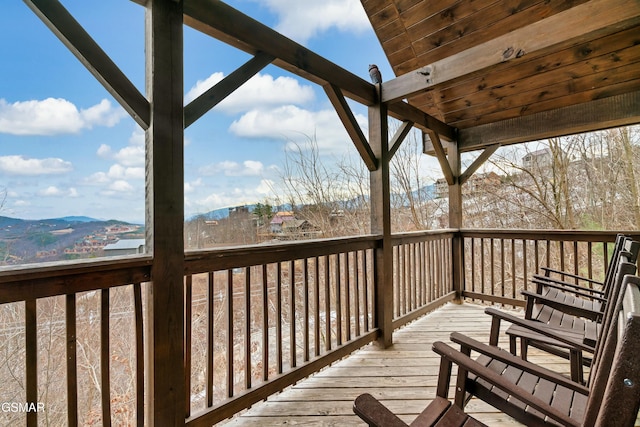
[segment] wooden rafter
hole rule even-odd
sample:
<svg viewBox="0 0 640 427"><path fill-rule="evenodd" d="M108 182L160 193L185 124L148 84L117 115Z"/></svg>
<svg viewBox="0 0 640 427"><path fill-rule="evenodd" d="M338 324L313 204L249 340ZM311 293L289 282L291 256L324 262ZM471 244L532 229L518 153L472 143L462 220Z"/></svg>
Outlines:
<svg viewBox="0 0 640 427"><path fill-rule="evenodd" d="M339 88L330 84L323 86L323 87L335 110L364 162L369 170L373 171L377 169L377 160L370 146L346 100Z"/></svg>
<svg viewBox="0 0 640 427"><path fill-rule="evenodd" d="M256 55L236 70L192 101L185 107L185 112L184 125L186 129L203 115L228 96L257 73L272 62L274 58L272 55L258 51Z"/></svg>
<svg viewBox="0 0 640 427"><path fill-rule="evenodd" d="M389 143L390 148L389 149L389 159L393 158L393 157L413 127L413 122L409 121L404 121L397 130L392 138Z"/></svg>
<svg viewBox="0 0 640 427"><path fill-rule="evenodd" d="M404 121L412 121L415 126L428 133L435 132L442 138L451 141L455 140L457 137L457 129L425 113L419 109L403 101L390 103L388 107L389 115L397 119Z"/></svg>
<svg viewBox="0 0 640 427"><path fill-rule="evenodd" d="M59 1L55 0L23 0L34 12L67 47L122 106L145 131L149 127L150 119L150 107L148 101L111 59L64 7Z"/></svg>
<svg viewBox="0 0 640 427"><path fill-rule="evenodd" d="M489 158L500 146L500 144L496 144L489 146L485 149L482 152L467 168L461 175L459 181L461 185L465 183L477 170L480 166L486 162Z"/></svg>
<svg viewBox="0 0 640 427"><path fill-rule="evenodd" d="M382 83L382 101L387 102L402 99L436 85L479 71L506 61L512 61L533 53L570 40L580 40L587 34L618 25L625 21L636 19L640 11L640 4L635 0L593 0L506 34L452 56L442 59L386 82ZM548 31L555 28L561 29L561 31Z"/></svg>
<svg viewBox="0 0 640 427"><path fill-rule="evenodd" d="M488 144L498 143L504 145L532 141L601 129L630 125L640 122L640 91L628 93L600 99L577 105L565 107L521 117L510 119L460 130L459 135L460 150L464 152L476 150ZM432 148L427 147L427 154L433 154Z"/></svg>

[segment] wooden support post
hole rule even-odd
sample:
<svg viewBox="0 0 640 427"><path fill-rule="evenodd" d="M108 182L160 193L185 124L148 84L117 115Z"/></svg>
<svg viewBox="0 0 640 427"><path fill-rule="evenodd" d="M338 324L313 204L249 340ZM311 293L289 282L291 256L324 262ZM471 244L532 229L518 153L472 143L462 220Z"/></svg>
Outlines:
<svg viewBox="0 0 640 427"><path fill-rule="evenodd" d="M183 6L181 1L167 0L148 0L146 15L147 93L151 107L150 126L146 133L147 180L146 184L147 236L147 247L153 254L152 274L148 297L147 335L147 419L145 424L174 426L185 425L184 312L184 251L183 228L184 219L183 84Z"/></svg>
<svg viewBox="0 0 640 427"><path fill-rule="evenodd" d="M377 168L370 173L371 217L371 233L382 235L382 246L375 251L376 268L375 275L375 315L376 325L381 331L377 341L384 347L392 345L393 295L393 284L392 277L393 261L391 236L390 207L389 157L388 142L388 121L386 104L377 104L369 108L369 140L373 153L377 160Z"/></svg>
<svg viewBox="0 0 640 427"><path fill-rule="evenodd" d="M462 205L461 180L460 182L461 170L460 153L457 142L448 142L447 153L448 165L452 175L452 181L449 185L449 227L456 229L462 228ZM452 279L453 289L456 293L456 299L459 303L464 286L464 263L463 242L459 232L455 234L452 243Z"/></svg>

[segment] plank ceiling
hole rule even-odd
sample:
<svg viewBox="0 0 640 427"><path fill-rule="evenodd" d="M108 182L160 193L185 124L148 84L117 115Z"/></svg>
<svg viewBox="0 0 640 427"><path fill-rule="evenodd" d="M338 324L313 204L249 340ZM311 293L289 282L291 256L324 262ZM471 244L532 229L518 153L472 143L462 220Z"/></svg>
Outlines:
<svg viewBox="0 0 640 427"><path fill-rule="evenodd" d="M428 114L460 130L469 149L496 142L513 143L541 136L545 137L640 122L640 1L600 0L360 0L363 6L396 76L383 84L383 100L386 90L391 98L403 98ZM495 131L510 126L510 131L502 134ZM523 129L517 136L514 126ZM481 130L491 130L493 137Z"/></svg>

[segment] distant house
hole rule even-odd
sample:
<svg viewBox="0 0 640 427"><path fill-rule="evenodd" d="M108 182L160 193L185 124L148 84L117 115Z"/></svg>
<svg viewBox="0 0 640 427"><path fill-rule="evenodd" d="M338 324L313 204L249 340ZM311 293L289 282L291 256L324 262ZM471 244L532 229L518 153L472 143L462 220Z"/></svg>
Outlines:
<svg viewBox="0 0 640 427"><path fill-rule="evenodd" d="M546 148L528 153L522 158L522 166L526 169L530 169L536 167L544 167L550 165L552 160L552 154L551 149L547 148Z"/></svg>
<svg viewBox="0 0 640 427"><path fill-rule="evenodd" d="M277 212L272 219L270 223L271 233L283 233L283 223L290 221L295 221L296 219L293 212L287 211L283 211L281 212Z"/></svg>
<svg viewBox="0 0 640 427"><path fill-rule="evenodd" d="M105 255L110 256L128 255L137 254L141 254L145 252L145 239L122 239L115 243L109 244L104 247Z"/></svg>
<svg viewBox="0 0 640 427"><path fill-rule="evenodd" d="M469 180L466 183L466 191L469 193L474 193L486 191L490 191L493 189L498 187L501 183L501 177L494 172L489 172L487 173L477 173L471 176ZM449 186L445 178L440 178L435 183L435 192L437 198L448 198L449 194Z"/></svg>

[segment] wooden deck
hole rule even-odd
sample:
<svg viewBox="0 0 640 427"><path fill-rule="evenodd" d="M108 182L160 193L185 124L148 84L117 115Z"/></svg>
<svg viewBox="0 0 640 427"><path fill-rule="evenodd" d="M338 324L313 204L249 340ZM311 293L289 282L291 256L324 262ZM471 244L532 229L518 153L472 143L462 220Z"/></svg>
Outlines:
<svg viewBox="0 0 640 427"><path fill-rule="evenodd" d="M383 350L372 344L362 349L336 364L255 406L226 424L234 426L265 426L288 425L323 426L361 426L365 425L352 411L353 400L361 393L368 392L380 399L393 411L409 423L434 398L440 358L430 349L434 341L447 341L451 332L458 331L484 342L488 342L490 322L490 316L483 314L484 306L468 303L460 305L449 304L397 331L394 335L394 346ZM514 426L520 424L480 401L474 399L467 405L467 411L486 424L493 426ZM562 359L539 352L532 348L530 352L530 361L544 365L569 376L569 365ZM508 348L507 342L501 333L501 347Z"/></svg>

